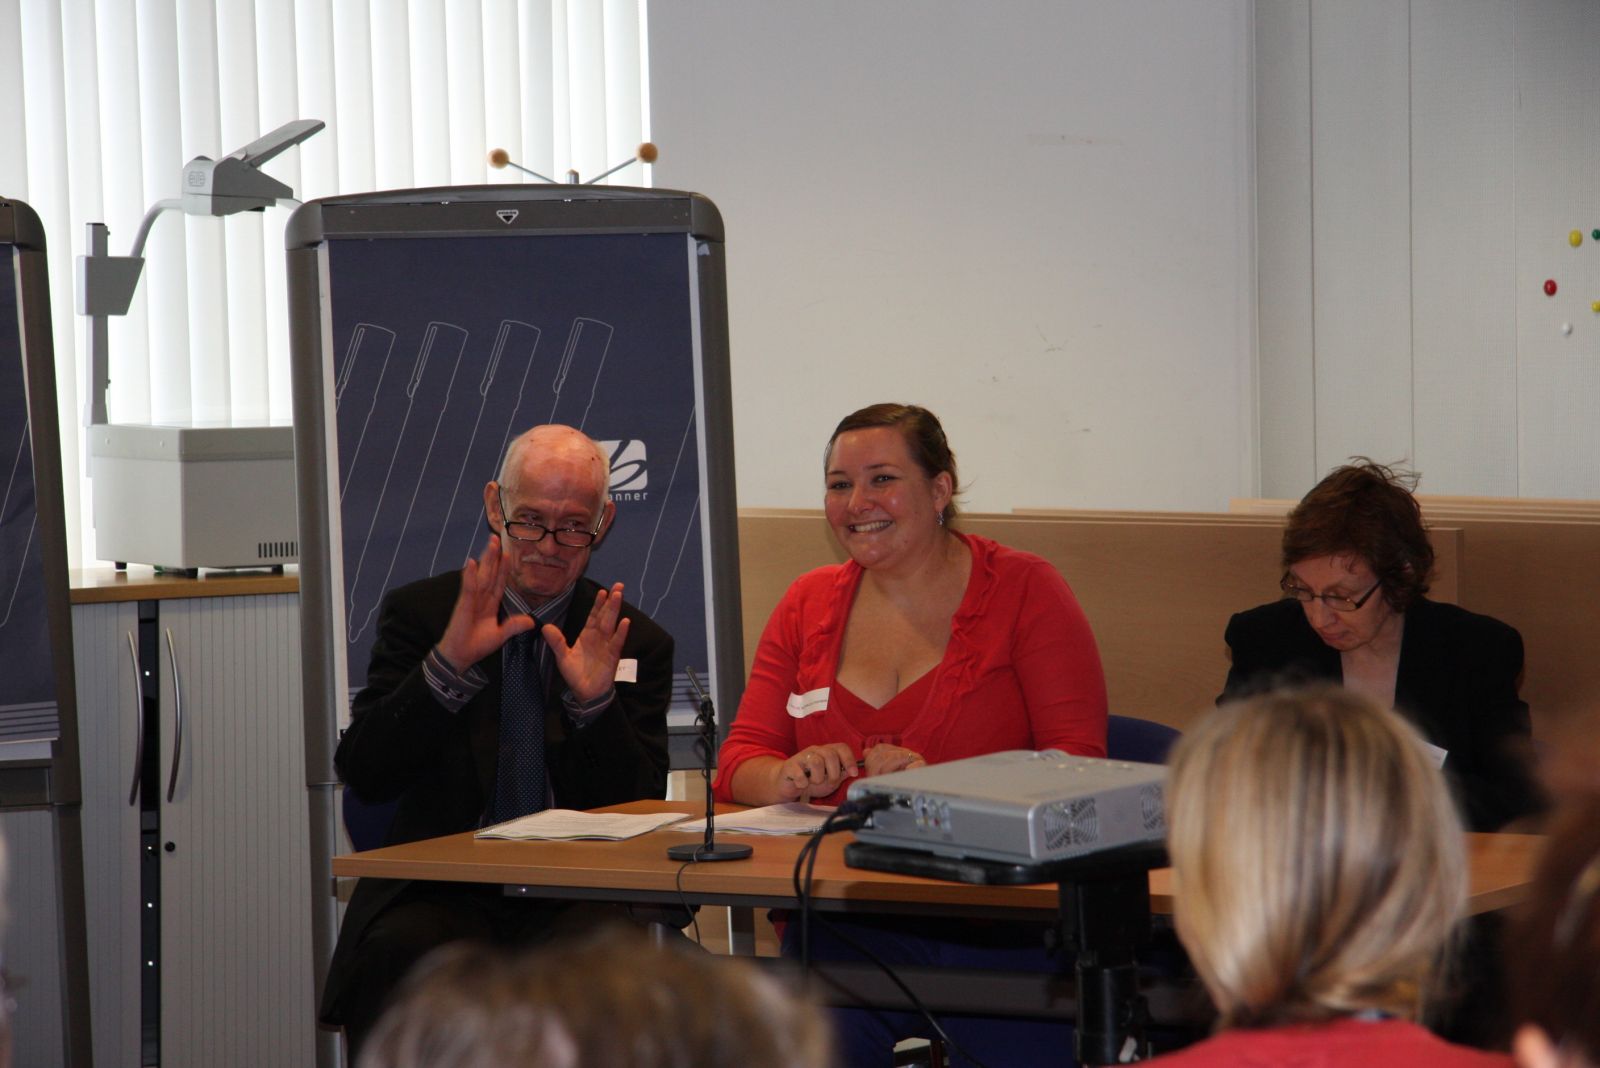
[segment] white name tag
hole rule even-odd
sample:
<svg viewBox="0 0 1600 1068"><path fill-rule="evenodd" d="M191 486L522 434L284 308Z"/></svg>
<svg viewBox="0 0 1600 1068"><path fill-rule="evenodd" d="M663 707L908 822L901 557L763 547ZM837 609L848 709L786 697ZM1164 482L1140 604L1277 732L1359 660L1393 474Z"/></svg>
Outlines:
<svg viewBox="0 0 1600 1068"><path fill-rule="evenodd" d="M636 683L637 677L638 661L633 658L619 659L613 681L620 682Z"/></svg>
<svg viewBox="0 0 1600 1068"><path fill-rule="evenodd" d="M790 716L796 718L804 718L828 707L829 688L824 687L801 694L790 694L787 703L787 711Z"/></svg>

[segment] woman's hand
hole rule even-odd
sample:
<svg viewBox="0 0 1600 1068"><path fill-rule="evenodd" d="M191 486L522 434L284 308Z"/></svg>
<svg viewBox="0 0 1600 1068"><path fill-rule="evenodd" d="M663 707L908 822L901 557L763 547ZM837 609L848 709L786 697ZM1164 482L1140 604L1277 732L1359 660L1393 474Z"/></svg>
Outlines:
<svg viewBox="0 0 1600 1068"><path fill-rule="evenodd" d="M923 766L927 763L920 753L892 744L880 743L867 749L864 756L864 767L863 774L869 777Z"/></svg>
<svg viewBox="0 0 1600 1068"><path fill-rule="evenodd" d="M859 773L854 754L846 743L829 743L803 749L779 764L776 773L776 788L780 803L827 796L833 793L848 779L856 777Z"/></svg>

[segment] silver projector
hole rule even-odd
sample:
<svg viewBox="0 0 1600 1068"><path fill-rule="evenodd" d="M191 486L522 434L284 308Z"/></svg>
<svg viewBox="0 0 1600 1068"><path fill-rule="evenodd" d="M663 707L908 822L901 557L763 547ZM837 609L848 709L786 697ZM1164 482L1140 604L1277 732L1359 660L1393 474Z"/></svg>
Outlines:
<svg viewBox="0 0 1600 1068"><path fill-rule="evenodd" d="M1057 750L1031 751L1017 749L859 780L848 789L849 801L876 798L889 800L856 835L862 841L962 858L975 858L1022 864L1065 859L1137 843L1164 839L1165 829L1163 802L1165 766L1072 756Z"/></svg>

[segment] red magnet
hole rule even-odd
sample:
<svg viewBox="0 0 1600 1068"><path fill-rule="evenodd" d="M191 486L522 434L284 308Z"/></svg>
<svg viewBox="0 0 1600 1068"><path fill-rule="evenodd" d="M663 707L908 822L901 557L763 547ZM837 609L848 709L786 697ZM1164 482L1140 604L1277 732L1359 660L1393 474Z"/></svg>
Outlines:
<svg viewBox="0 0 1600 1068"><path fill-rule="evenodd" d="M1553 279L1547 279L1543 285L1544 293L1548 296L1554 296L1558 288L1556 281Z"/></svg>

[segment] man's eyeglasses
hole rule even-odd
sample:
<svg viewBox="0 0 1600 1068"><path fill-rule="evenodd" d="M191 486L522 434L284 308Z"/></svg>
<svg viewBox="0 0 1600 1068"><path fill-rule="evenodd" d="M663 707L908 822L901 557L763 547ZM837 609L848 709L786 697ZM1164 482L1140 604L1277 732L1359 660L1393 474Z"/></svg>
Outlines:
<svg viewBox="0 0 1600 1068"><path fill-rule="evenodd" d="M593 545L599 535L598 524L595 530L571 527L561 528L549 528L540 524L513 520L505 518L504 525L506 533L515 540L536 544L543 541L546 536L553 536L557 545L575 548L585 548ZM510 513L505 504L502 490L500 499L503 517L508 517Z"/></svg>
<svg viewBox="0 0 1600 1068"><path fill-rule="evenodd" d="M1363 594L1354 599L1344 595L1329 593L1317 594L1295 582L1289 573L1285 573L1280 582L1280 587L1285 596L1306 604L1319 599L1331 610L1343 613L1353 612L1360 609L1382 585L1381 580Z"/></svg>

